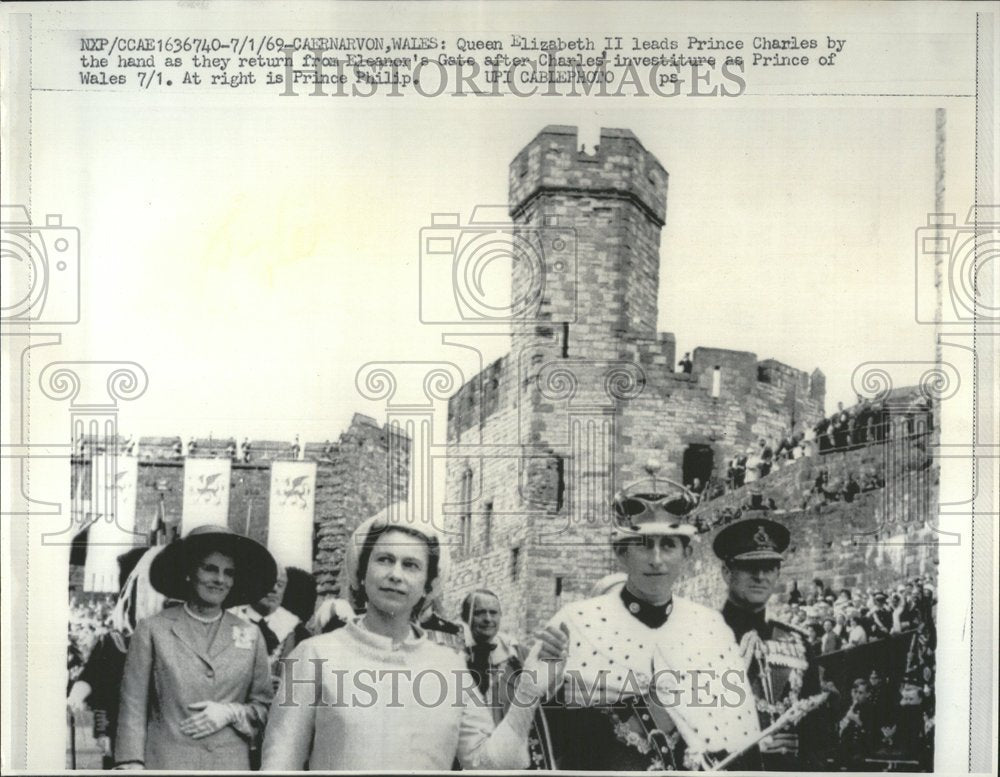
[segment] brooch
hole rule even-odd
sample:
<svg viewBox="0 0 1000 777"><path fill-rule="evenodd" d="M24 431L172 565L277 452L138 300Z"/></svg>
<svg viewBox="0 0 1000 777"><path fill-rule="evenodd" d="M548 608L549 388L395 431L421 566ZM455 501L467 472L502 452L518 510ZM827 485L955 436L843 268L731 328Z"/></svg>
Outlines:
<svg viewBox="0 0 1000 777"><path fill-rule="evenodd" d="M255 643L255 636L256 628L251 626L233 626L233 638L236 648L249 650L253 648Z"/></svg>

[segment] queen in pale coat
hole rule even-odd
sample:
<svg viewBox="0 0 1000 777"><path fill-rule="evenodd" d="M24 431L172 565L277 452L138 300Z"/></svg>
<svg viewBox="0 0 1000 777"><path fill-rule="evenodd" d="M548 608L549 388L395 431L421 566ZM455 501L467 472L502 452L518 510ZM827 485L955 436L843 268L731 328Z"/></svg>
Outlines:
<svg viewBox="0 0 1000 777"><path fill-rule="evenodd" d="M121 688L118 734L115 750L116 768L191 770L247 770L250 766L249 756L251 739L263 728L272 694L268 657L260 630L225 609L256 601L273 587L276 577L276 562L263 546L222 526L200 526L164 549L155 559L149 572L152 585L165 596L185 601L183 605L171 608L138 623L129 647Z"/></svg>
<svg viewBox="0 0 1000 777"><path fill-rule="evenodd" d="M556 680L557 660L567 652L562 633L543 634L528 656L522 680L515 690L518 702L497 726L458 652L428 639L419 625L422 609L439 594L445 559L440 540L431 527L405 522L390 522L382 515L361 523L345 551L353 605L366 610L339 629L303 641L289 657L265 733L263 753L263 770L450 770L456 758L464 768L519 769L529 766L527 739L536 706Z"/></svg>

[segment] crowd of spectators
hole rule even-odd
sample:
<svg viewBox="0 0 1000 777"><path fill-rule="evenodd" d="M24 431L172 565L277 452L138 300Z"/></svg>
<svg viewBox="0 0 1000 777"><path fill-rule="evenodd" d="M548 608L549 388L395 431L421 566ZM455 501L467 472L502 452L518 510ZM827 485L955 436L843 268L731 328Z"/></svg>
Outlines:
<svg viewBox="0 0 1000 777"><path fill-rule="evenodd" d="M821 657L895 637L904 641L905 663L892 667L889 649L869 654L869 663L848 661L844 652L844 665L851 668L834 688L841 699L835 725L841 767L855 772L904 768L913 771L932 769L934 715L936 584L931 576L918 576L903 580L886 590L844 588L836 593L817 578L805 592L795 583L773 610L775 617L806 632L813 654Z"/></svg>
<svg viewBox="0 0 1000 777"><path fill-rule="evenodd" d="M684 484L699 503L711 500L755 482L799 459L852 450L883 442L895 434L910 435L930 430L933 424L931 406L924 396L919 394L908 403L888 406L883 402L859 397L857 405L845 409L841 402L836 412L812 425L801 424L778 440L763 438L728 460L725 480L713 478L706 482L696 476ZM861 472L856 479L853 475L845 482L827 482L825 472L821 483L818 478L812 493L816 495L805 507L832 501L852 501L857 494L884 486L877 472ZM926 420L922 428L917 422L918 417Z"/></svg>
<svg viewBox="0 0 1000 777"><path fill-rule="evenodd" d="M68 657L69 678L71 684L79 675L88 658L93 647L102 634L110 630L111 613L114 606L114 597L110 595L86 599L73 595L70 602Z"/></svg>
<svg viewBox="0 0 1000 777"><path fill-rule="evenodd" d="M826 469L819 471L808 493L804 497L800 508L804 510L821 505L837 502L851 503L861 494L881 488L885 485L885 480L881 473L873 467L861 469L858 474L848 473L846 478L836 477L831 479Z"/></svg>
<svg viewBox="0 0 1000 777"><path fill-rule="evenodd" d="M818 579L813 581L809 590L804 593L799 590L797 581L781 603L776 606L774 617L809 633L812 644L820 654L855 646L896 633L933 627L936 600L933 582L927 577L915 577L898 584L893 589L883 591L868 587L863 590L843 588L836 593Z"/></svg>
<svg viewBox="0 0 1000 777"><path fill-rule="evenodd" d="M704 533L737 520L749 511L762 511L781 514L789 510L808 510L834 503L852 503L862 494L880 489L885 486L885 479L875 466L861 467L857 473L849 472L844 477L838 476L831 477L826 468L819 470L809 489L803 494L800 502L792 505L777 505L773 497L765 497L759 488L751 488L746 497L739 505L726 507L710 514L704 513L695 517L694 522L700 533ZM721 485L713 484L702 486L696 477L694 483L688 486L698 502L706 502L722 495Z"/></svg>

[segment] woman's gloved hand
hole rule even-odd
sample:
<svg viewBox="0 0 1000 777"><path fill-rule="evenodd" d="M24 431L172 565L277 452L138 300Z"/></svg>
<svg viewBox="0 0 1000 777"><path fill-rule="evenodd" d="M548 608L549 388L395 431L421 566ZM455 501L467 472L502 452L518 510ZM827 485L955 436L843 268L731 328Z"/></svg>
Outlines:
<svg viewBox="0 0 1000 777"><path fill-rule="evenodd" d="M233 722L235 715L231 705L218 702L205 700L188 705L189 709L198 710L197 713L183 720L180 725L181 732L195 739L201 739L218 731Z"/></svg>

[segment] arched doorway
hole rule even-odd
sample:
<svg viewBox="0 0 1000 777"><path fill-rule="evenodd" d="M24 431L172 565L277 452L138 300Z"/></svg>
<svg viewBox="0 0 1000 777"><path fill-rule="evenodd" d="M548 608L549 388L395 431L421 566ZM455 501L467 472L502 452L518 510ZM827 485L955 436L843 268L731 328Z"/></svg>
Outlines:
<svg viewBox="0 0 1000 777"><path fill-rule="evenodd" d="M691 444L684 451L682 462L682 478L685 486L692 486L696 477L703 487L708 483L713 474L714 454L711 446L704 444Z"/></svg>

